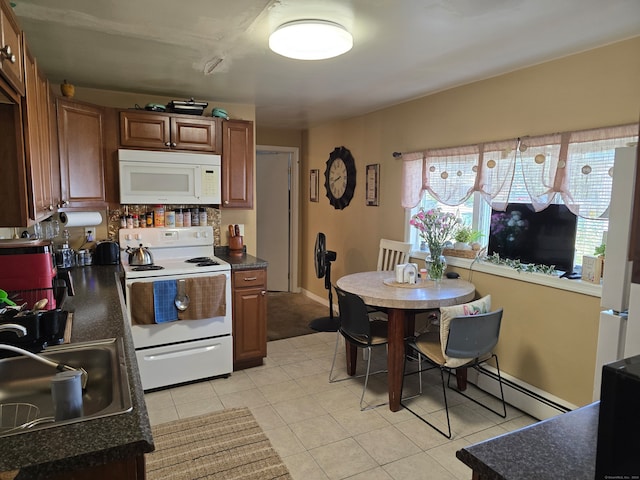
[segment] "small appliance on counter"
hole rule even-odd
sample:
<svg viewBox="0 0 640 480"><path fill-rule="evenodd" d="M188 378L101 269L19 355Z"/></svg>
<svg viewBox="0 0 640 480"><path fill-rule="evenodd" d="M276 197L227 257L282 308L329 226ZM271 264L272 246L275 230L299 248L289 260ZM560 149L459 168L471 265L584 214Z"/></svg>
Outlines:
<svg viewBox="0 0 640 480"><path fill-rule="evenodd" d="M119 245L116 241L106 240L105 241L101 241L96 244L93 263L97 265L117 265L120 261L120 252Z"/></svg>
<svg viewBox="0 0 640 480"><path fill-rule="evenodd" d="M54 262L53 246L50 241L42 240L17 239L8 241L0 241L0 288L12 294L16 303L27 303L27 308L32 308L35 303L43 299L47 300L47 309L55 309L57 305L54 287L57 272Z"/></svg>

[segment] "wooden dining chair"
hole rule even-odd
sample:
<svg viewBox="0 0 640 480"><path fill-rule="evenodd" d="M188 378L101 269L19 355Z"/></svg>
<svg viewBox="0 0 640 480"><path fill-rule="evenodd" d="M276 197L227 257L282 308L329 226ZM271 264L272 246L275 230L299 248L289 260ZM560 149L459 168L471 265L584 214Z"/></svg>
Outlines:
<svg viewBox="0 0 640 480"><path fill-rule="evenodd" d="M394 270L395 266L408 261L410 252L412 248L412 244L408 243L385 239L380 239L377 266L377 271L389 271Z"/></svg>

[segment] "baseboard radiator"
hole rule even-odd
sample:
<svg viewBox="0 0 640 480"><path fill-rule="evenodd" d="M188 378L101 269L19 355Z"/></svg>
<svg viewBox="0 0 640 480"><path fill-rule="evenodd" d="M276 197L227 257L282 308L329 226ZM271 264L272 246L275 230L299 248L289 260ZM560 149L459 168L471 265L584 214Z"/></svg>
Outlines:
<svg viewBox="0 0 640 480"><path fill-rule="evenodd" d="M579 407L508 374L501 372L505 401L509 404L537 419L542 420L573 410ZM468 369L468 381L483 390L499 398L500 392L496 368L487 365L482 367L488 375L479 375L475 369Z"/></svg>

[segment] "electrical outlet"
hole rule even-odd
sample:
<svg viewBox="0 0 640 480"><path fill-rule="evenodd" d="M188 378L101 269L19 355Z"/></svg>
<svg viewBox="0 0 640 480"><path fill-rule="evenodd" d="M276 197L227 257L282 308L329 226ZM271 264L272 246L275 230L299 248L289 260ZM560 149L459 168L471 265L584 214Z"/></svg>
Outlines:
<svg viewBox="0 0 640 480"><path fill-rule="evenodd" d="M94 241L95 237L95 227L84 227L84 234L87 241Z"/></svg>

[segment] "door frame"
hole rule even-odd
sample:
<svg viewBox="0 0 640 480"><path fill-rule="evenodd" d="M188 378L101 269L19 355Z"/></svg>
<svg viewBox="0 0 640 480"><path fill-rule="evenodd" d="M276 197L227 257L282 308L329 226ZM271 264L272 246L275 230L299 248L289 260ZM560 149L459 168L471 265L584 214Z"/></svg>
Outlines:
<svg viewBox="0 0 640 480"><path fill-rule="evenodd" d="M291 156L291 167L289 175L290 186L289 191L289 242L290 246L289 257L289 287L291 292L295 293L299 293L301 289L298 276L299 264L298 256L299 246L299 163L299 147L288 147L264 145L256 145L256 161L259 161L259 152L268 152L289 153ZM256 182L261 181L257 177Z"/></svg>

